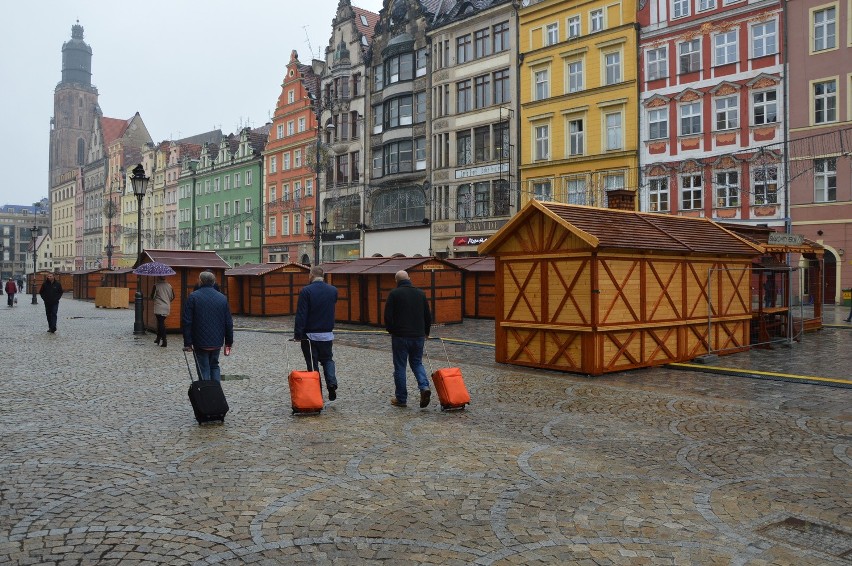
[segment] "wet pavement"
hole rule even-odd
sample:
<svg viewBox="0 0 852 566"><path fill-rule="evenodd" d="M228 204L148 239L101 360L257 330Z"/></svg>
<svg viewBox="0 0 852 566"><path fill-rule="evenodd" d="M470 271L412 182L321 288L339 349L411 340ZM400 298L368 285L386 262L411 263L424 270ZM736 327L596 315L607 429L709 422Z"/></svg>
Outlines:
<svg viewBox="0 0 852 566"><path fill-rule="evenodd" d="M62 299L57 334L47 334L43 308L22 298L17 308L0 308L3 377L0 381L0 563L5 564L593 564L850 564L852 550L852 389L660 368L613 374L595 378L495 364L493 360L493 321L475 320L436 328L432 335L446 336L449 362L462 368L473 402L465 411L443 413L436 407L399 409L388 404L393 388L388 336L376 328L340 325L335 346L340 396L317 417L293 417L290 412L286 373L303 362L288 338L293 317L269 319L238 317L234 355L222 359L224 386L231 408L224 425L197 426L186 397L189 376L176 334L167 349L154 346L154 335L133 336L133 311L96 309L92 303ZM827 328L790 345L720 357L714 365L849 379L851 326L843 323L848 307L826 313ZM428 342L434 367L448 365L439 341Z"/></svg>

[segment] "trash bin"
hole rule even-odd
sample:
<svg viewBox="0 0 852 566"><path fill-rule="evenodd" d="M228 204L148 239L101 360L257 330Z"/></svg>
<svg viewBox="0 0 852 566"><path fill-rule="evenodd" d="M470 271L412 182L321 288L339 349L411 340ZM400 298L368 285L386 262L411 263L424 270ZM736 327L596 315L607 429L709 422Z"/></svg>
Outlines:
<svg viewBox="0 0 852 566"><path fill-rule="evenodd" d="M842 306L852 306L852 289L842 289Z"/></svg>

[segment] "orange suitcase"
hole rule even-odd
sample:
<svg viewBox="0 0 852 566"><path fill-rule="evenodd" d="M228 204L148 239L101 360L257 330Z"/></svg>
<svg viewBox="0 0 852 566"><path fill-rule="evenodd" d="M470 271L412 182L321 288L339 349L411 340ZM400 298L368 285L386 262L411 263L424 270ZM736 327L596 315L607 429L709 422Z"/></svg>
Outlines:
<svg viewBox="0 0 852 566"><path fill-rule="evenodd" d="M432 377L439 399L442 410L464 409L465 405L470 403L471 398L465 386L460 368L456 367L450 368L441 368L432 373Z"/></svg>
<svg viewBox="0 0 852 566"><path fill-rule="evenodd" d="M318 371L298 371L294 370L290 372L288 377L292 410L294 414L303 413L320 413L323 407L323 399L320 381L320 375Z"/></svg>

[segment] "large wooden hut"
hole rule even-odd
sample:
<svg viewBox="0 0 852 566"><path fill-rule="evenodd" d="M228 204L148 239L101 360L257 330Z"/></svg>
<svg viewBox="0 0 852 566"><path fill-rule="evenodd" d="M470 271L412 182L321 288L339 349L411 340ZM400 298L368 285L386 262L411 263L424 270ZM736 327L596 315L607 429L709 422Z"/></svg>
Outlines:
<svg viewBox="0 0 852 566"><path fill-rule="evenodd" d="M413 285L423 290L426 294L435 323L459 323L463 321L461 271L449 262L432 257L392 257L388 258L364 258L345 264L323 265L329 275L328 281L338 287L338 301L336 315L338 321L381 326L383 322L384 306L388 294L396 287L395 274L402 269L408 272Z"/></svg>
<svg viewBox="0 0 852 566"><path fill-rule="evenodd" d="M707 219L644 213L532 201L478 249L479 253L495 256L497 303L495 318L496 358L498 362L594 375L691 359L711 351L731 351L749 346L751 314L750 283L751 261L761 250Z"/></svg>
<svg viewBox="0 0 852 566"><path fill-rule="evenodd" d="M163 250L153 249L143 251L138 265L154 261L166 264L176 271L175 275L167 276L166 280L171 284L175 293L175 299L171 306L170 313L165 322L167 332L180 332L181 325L180 321L182 308L187 296L193 291L201 272L209 271L214 274L221 291L227 296L227 282L223 272L231 266L214 251L178 250ZM156 277L139 276L138 279L143 298L143 324L146 329L156 331L156 320L150 300L151 292L156 282Z"/></svg>
<svg viewBox="0 0 852 566"><path fill-rule="evenodd" d="M267 263L265 264L248 264L226 270L225 274L228 286L228 298L232 313L255 316L295 315L299 293L303 287L310 282L310 267L296 263Z"/></svg>
<svg viewBox="0 0 852 566"><path fill-rule="evenodd" d="M96 269L82 269L71 272L72 280L72 284L73 298L80 300L95 300L96 289L100 286L100 268Z"/></svg>
<svg viewBox="0 0 852 566"><path fill-rule="evenodd" d="M465 317L474 318L495 318L495 262L493 257L465 257L446 260L461 269L463 278L463 313Z"/></svg>
<svg viewBox="0 0 852 566"><path fill-rule="evenodd" d="M133 268L116 268L118 269L107 270L102 273L102 283L104 287L119 288L126 288L128 291L128 303L134 302L138 276L133 272Z"/></svg>

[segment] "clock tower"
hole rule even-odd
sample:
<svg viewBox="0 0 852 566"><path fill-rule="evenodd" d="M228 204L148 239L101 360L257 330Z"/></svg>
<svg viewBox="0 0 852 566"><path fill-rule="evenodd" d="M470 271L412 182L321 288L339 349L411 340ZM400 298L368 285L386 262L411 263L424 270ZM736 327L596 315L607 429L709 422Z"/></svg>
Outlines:
<svg viewBox="0 0 852 566"><path fill-rule="evenodd" d="M49 172L48 189L58 182L59 176L70 170L84 165L94 125L100 114L98 103L98 91L91 83L91 69L92 49L84 42L84 28L77 22L72 28L72 37L62 45L62 69L61 80L56 86L54 96L54 112L50 122Z"/></svg>

